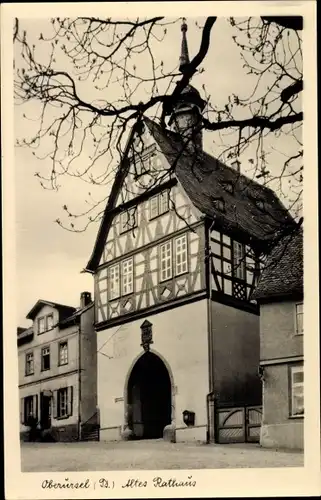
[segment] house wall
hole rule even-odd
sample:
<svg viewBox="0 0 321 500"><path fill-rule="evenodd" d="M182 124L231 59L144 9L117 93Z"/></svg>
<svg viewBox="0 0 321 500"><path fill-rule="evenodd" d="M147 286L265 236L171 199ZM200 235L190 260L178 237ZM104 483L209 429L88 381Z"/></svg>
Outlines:
<svg viewBox="0 0 321 500"><path fill-rule="evenodd" d="M78 439L78 395L78 373L71 373L61 376L46 380L39 380L29 385L26 385L19 388L20 404L20 412L23 412L22 400L28 396L38 395L38 421L40 418L40 393L44 391L53 391L72 386L73 388L73 396L72 415L68 417L54 418L51 419L51 425L53 429L53 434L56 440L63 441L69 441ZM22 423L22 419L20 419L20 435L22 439L26 439L29 428Z"/></svg>
<svg viewBox="0 0 321 500"><path fill-rule="evenodd" d="M290 417L290 384L289 363L273 365L265 366L264 371L263 398L263 420L262 422L260 444L264 447L304 449L304 417Z"/></svg>
<svg viewBox="0 0 321 500"><path fill-rule="evenodd" d="M34 336L32 341L18 347L19 386L20 408L20 435L24 439L29 428L23 424L23 398L34 395L38 395L38 406L37 417L39 422L41 417L40 398L40 393L47 390L52 392L65 387L73 387L73 394L72 415L67 418L54 418L52 413L51 424L56 432L55 437L60 440L67 440L76 439L78 435L78 357L79 349L78 340L79 325L73 325L65 329L61 329L57 326L50 330L40 334L38 332L38 318L52 313L54 317L54 325L58 324L59 318L57 309L46 305L39 312L36 316L33 322L34 330ZM59 366L59 343L63 341L68 341L68 363L64 365ZM50 346L50 370L41 370L42 348ZM26 354L33 351L34 361L34 373L30 375L26 375Z"/></svg>
<svg viewBox="0 0 321 500"><path fill-rule="evenodd" d="M34 337L32 341L18 348L19 370L19 385L27 383L31 383L40 380L44 380L50 377L60 376L78 369L78 327L77 325L61 330L57 327L38 335L37 326L37 318L52 313L54 314L54 325L58 320L58 311L46 305L38 314L34 320L35 330ZM58 362L59 346L60 341L68 340L68 364L59 366ZM41 349L50 345L50 370L41 371ZM26 353L32 351L34 354L34 375L25 375L25 359Z"/></svg>
<svg viewBox="0 0 321 500"><path fill-rule="evenodd" d="M176 440L191 440L195 439L205 441L207 420L206 407L206 396L208 392L208 353L206 300L204 299L153 315L147 318L152 324L153 334L153 343L150 350L157 354L164 360L169 372L172 383L172 422L176 427ZM98 402L100 413L100 436L101 440L121 439L121 431L125 421L125 416L128 379L135 362L144 352L141 346L141 331L140 327L145 319L138 319L126 324L97 332L98 354ZM187 409L196 413L194 427L187 428L182 419L182 412Z"/></svg>
<svg viewBox="0 0 321 500"><path fill-rule="evenodd" d="M294 364L303 362L303 335L296 335L295 308L296 302L292 300L261 305L260 312L261 352L261 362L264 367L263 408L263 417L260 442L263 447L303 448L304 442L304 417L290 417L290 403L291 395L289 367Z"/></svg>
<svg viewBox="0 0 321 500"><path fill-rule="evenodd" d="M291 300L287 301L266 304L261 304L260 309L260 338L261 360L269 360L279 358L284 358L290 356L299 356L303 355L303 335L296 335L295 312L295 306L297 302Z"/></svg>
<svg viewBox="0 0 321 500"><path fill-rule="evenodd" d="M254 314L212 301L211 305L212 317L213 351L214 358L213 362L214 374L214 389L218 404L234 406L249 404L261 405L262 395L261 383L258 376L260 339L259 334L259 317Z"/></svg>

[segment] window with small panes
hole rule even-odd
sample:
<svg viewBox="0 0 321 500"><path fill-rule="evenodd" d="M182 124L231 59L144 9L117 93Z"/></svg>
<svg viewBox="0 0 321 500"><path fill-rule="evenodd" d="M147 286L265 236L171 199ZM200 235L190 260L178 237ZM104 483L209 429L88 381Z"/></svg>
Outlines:
<svg viewBox="0 0 321 500"><path fill-rule="evenodd" d="M68 342L66 341L64 341L59 343L59 365L64 365L68 364Z"/></svg>
<svg viewBox="0 0 321 500"><path fill-rule="evenodd" d="M241 300L249 300L250 294L257 279L258 273L258 265L256 261L254 253L249 245L244 244L219 231L215 230L211 234L211 243L212 265L213 277L215 289L226 294Z"/></svg>
<svg viewBox="0 0 321 500"><path fill-rule="evenodd" d="M109 300L117 299L121 296L124 296L133 293L134 289L133 270L133 256L117 264L113 265L108 268L108 286Z"/></svg>
<svg viewBox="0 0 321 500"><path fill-rule="evenodd" d="M159 247L160 267L160 282L165 281L172 278L172 277L181 275L188 272L188 252L187 235L186 233L172 240L167 241Z"/></svg>
<svg viewBox="0 0 321 500"><path fill-rule="evenodd" d="M120 233L123 233L131 230L137 227L137 207L135 206L125 211L120 214Z"/></svg>
<svg viewBox="0 0 321 500"><path fill-rule="evenodd" d="M48 346L41 349L41 367L42 371L49 370L50 368L50 347Z"/></svg>
<svg viewBox="0 0 321 500"><path fill-rule="evenodd" d="M166 190L150 198L149 205L149 216L150 220L155 218L169 211L169 192L170 191Z"/></svg>
<svg viewBox="0 0 321 500"><path fill-rule="evenodd" d="M26 354L26 364L25 373L26 375L30 375L34 374L34 356L33 352L30 352Z"/></svg>

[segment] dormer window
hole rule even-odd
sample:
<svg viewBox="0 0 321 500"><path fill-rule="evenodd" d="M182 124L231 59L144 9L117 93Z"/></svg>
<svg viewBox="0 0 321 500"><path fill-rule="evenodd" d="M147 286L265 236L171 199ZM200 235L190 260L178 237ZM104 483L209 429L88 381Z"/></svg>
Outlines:
<svg viewBox="0 0 321 500"><path fill-rule="evenodd" d="M54 326L53 319L53 315L52 313L48 315L38 318L38 334L40 334L52 329Z"/></svg>
<svg viewBox="0 0 321 500"><path fill-rule="evenodd" d="M260 210L264 210L265 206L265 202L264 199L260 198L256 198L253 194L249 193L247 195L249 199L253 204L254 205Z"/></svg>
<svg viewBox="0 0 321 500"><path fill-rule="evenodd" d="M234 193L234 187L232 182L224 182L223 187L225 190L226 191L232 194Z"/></svg>
<svg viewBox="0 0 321 500"><path fill-rule="evenodd" d="M261 210L265 209L264 208L264 201L262 200L256 200L256 206Z"/></svg>
<svg viewBox="0 0 321 500"><path fill-rule="evenodd" d="M125 211L120 214L120 233L124 233L125 232L133 229L133 228L137 227L137 207L135 206Z"/></svg>
<svg viewBox="0 0 321 500"><path fill-rule="evenodd" d="M45 332L45 317L43 317L38 319L38 333L42 333Z"/></svg>
<svg viewBox="0 0 321 500"><path fill-rule="evenodd" d="M212 198L213 207L218 210L222 212L226 211L225 210L225 203L223 199L221 198Z"/></svg>
<svg viewBox="0 0 321 500"><path fill-rule="evenodd" d="M46 317L47 321L47 330L51 330L53 327L53 314L51 314Z"/></svg>

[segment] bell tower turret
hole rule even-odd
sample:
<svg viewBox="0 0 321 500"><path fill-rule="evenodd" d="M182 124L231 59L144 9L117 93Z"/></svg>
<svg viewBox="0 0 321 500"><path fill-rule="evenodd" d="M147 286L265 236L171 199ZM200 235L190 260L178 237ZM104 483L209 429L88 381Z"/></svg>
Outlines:
<svg viewBox="0 0 321 500"><path fill-rule="evenodd" d="M202 131L201 126L202 112L205 106L205 102L201 97L197 89L188 84L182 91L177 101L173 106L169 124L175 132L179 133L186 144L186 149L201 151L202 149ZM181 53L179 60L179 71L184 75L187 68L190 63L186 33L188 28L184 17L181 27L182 36Z"/></svg>

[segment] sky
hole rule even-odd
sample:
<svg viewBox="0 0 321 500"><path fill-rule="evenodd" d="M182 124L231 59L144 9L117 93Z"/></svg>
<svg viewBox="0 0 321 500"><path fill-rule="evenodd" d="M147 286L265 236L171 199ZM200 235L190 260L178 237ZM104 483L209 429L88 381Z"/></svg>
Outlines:
<svg viewBox="0 0 321 500"><path fill-rule="evenodd" d="M78 307L81 291L93 292L93 277L87 273L83 273L92 251L99 225L91 225L85 232L75 233L64 230L53 221L64 216L63 205L66 204L76 210L82 211L86 206L85 202L88 191L88 185L72 178L64 178L58 191L43 190L34 174L38 171L43 172L49 171L51 166L50 160L37 160L29 149L16 147L15 152L16 218L16 238L18 297L17 296L18 322L19 326L29 326L25 316L39 298ZM246 94L249 89L249 79L244 77L244 72L238 50L231 38L231 32L227 19L221 18L216 23L212 31L210 49L203 64L205 72L193 79L193 85L200 89L203 83L208 93L216 104L225 104L228 95L235 93ZM170 67L177 65L180 51L181 37L179 26L175 25L175 29L169 29L166 39L155 48L155 57L163 58ZM21 20L21 23L36 43L40 33L46 33L50 24L48 19ZM190 58L198 51L200 40L200 32L195 26L195 19L187 18L189 29L187 34ZM24 106L15 106L15 138L22 138L33 124L23 119ZM40 111L35 102L28 106L28 116L32 116L35 124ZM96 191L98 196L103 197L108 196L108 186L100 186ZM211 136L206 136L205 141L205 148L214 154ZM82 86L83 95L89 100L93 89L88 86ZM89 152L85 150L83 159L84 165L89 159ZM275 164L281 164L281 158L274 152ZM242 164L244 170L246 174L246 164ZM117 87L113 91L117 97ZM286 139L283 145L287 150Z"/></svg>

